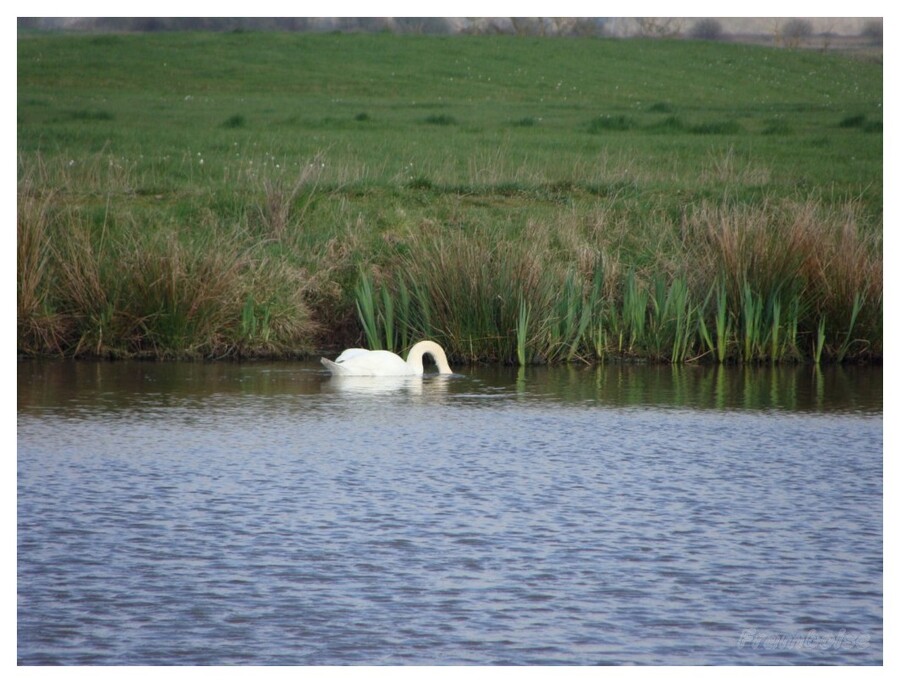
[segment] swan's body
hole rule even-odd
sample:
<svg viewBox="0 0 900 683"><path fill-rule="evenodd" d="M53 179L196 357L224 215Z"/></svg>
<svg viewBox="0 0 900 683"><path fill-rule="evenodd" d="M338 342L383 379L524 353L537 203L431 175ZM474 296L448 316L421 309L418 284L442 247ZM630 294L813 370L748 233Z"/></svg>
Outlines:
<svg viewBox="0 0 900 683"><path fill-rule="evenodd" d="M345 350L333 361L322 357L321 362L333 375L346 376L421 376L424 372L423 359L424 355L431 355L437 366L440 374L452 374L445 352L440 345L431 341L422 341L414 345L410 350L406 360L391 352L382 350L370 350L355 348Z"/></svg>

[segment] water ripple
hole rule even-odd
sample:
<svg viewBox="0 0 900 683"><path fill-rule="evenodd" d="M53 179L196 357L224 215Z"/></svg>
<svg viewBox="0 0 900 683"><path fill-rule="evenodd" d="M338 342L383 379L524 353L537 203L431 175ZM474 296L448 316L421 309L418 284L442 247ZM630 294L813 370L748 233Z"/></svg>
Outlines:
<svg viewBox="0 0 900 683"><path fill-rule="evenodd" d="M124 408L107 395L72 412L70 400L41 408L20 404L18 431L18 658L19 664L877 664L882 662L882 420L879 414L715 410L548 400L478 376L447 384L366 394L329 389L294 395L279 393L213 393L188 400L124 397Z"/></svg>

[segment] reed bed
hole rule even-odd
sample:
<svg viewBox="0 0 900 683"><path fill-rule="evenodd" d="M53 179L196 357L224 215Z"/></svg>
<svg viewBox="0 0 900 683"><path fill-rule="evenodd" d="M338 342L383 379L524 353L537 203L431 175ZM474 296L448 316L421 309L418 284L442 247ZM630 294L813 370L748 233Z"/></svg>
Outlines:
<svg viewBox="0 0 900 683"><path fill-rule="evenodd" d="M836 212L810 201L730 207L702 205L684 212L678 223L661 221L643 236L631 236L631 254L622 249L621 225L615 221L577 223L567 216L515 240L492 233L413 235L407 245L411 254L374 274L362 270L356 295L361 322L370 346L400 351L421 337L438 339L458 361L519 363L626 361L749 363L817 362L881 358L882 264L880 236L861 230L851 206ZM654 235L662 251L647 251Z"/></svg>
<svg viewBox="0 0 900 683"><path fill-rule="evenodd" d="M880 227L864 226L857 206L778 200L749 203L695 203L677 214L612 202L561 209L546 218L527 218L521 227L491 220L465 225L410 217L399 209L386 230L352 207L315 212L321 194L318 160L297 176L260 176L234 207L218 215L202 209L208 198L186 213L194 223L186 230L182 216L110 208L130 178L116 174L108 181L106 194L77 205L46 185L53 170L41 165L20 169L17 223L17 329L19 353L112 357L234 357L303 355L319 347L357 344L403 352L422 337L438 340L456 361L527 364L619 361L748 363L841 362L880 359L882 352L882 252ZM58 177L50 187L67 187Z"/></svg>
<svg viewBox="0 0 900 683"><path fill-rule="evenodd" d="M316 328L304 296L307 279L303 271L289 262L270 257L242 230L209 230L187 237L171 226L151 226L134 222L112 226L105 219L97 225L91 216L56 208L52 196L29 192L21 187L17 220L18 250L18 346L20 354L106 357L204 358L284 355L306 352Z"/></svg>

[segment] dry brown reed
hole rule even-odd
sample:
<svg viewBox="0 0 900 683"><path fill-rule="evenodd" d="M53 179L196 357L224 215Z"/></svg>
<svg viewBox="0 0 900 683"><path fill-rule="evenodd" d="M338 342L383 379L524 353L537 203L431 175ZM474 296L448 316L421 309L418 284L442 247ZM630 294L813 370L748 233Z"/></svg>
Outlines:
<svg viewBox="0 0 900 683"><path fill-rule="evenodd" d="M64 348L67 326L65 318L54 311L51 302L52 239L48 229L52 207L52 194L42 196L20 188L17 210L17 343L20 351L58 353Z"/></svg>
<svg viewBox="0 0 900 683"><path fill-rule="evenodd" d="M121 221L113 234L104 224L98 228L79 214L53 212L51 199L20 194L18 228L18 350L28 353L102 356L205 357L277 355L305 351L316 328L305 301L306 277L298 266L270 257L241 230L205 233L205 238L188 239L170 226L152 228Z"/></svg>

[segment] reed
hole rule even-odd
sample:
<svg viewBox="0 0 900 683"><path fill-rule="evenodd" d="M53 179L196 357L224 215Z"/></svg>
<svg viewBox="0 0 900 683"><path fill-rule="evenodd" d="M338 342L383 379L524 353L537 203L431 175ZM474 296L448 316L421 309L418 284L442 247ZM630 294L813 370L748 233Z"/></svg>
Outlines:
<svg viewBox="0 0 900 683"><path fill-rule="evenodd" d="M812 354L813 360L816 366L820 365L825 344L826 339L825 328L826 321L825 317L819 318Z"/></svg>
<svg viewBox="0 0 900 683"><path fill-rule="evenodd" d="M190 240L166 227L145 232L132 223L103 218L99 226L84 215L34 210L27 201L20 204L20 266L30 274L19 279L29 287L19 293L19 346L32 352L111 357L148 356L159 358L281 355L299 352L308 344L315 327L303 298L304 278L301 271L263 255L240 231L227 234L202 233Z"/></svg>
<svg viewBox="0 0 900 683"><path fill-rule="evenodd" d="M627 346L623 348L620 341L620 352L629 355L634 355L639 349L638 345L644 340L647 317L647 310L649 298L649 292L640 285L633 269L626 274L622 303L622 333L620 337L627 336Z"/></svg>
<svg viewBox="0 0 900 683"><path fill-rule="evenodd" d="M851 346L854 342L853 335L854 326L863 305L863 297L858 291L854 296L852 309L850 314L850 318L846 333L835 355L836 359L838 363L842 362L845 358Z"/></svg>
<svg viewBox="0 0 900 683"><path fill-rule="evenodd" d="M371 328L378 342L391 334L409 342L424 337L438 339L459 360L525 364L535 358L548 362L569 359L582 352L582 341L593 318L591 297L584 295L579 275L560 266L548 270L525 244L488 235L471 238L444 234L431 236L409 236L415 246L409 250L417 257L402 257L393 271L404 275L384 279L381 285L382 298L376 301L370 275L363 273L356 288L357 303L361 323L368 337ZM562 291L557 290L556 281L562 277ZM400 314L392 314L398 301Z"/></svg>
<svg viewBox="0 0 900 683"><path fill-rule="evenodd" d="M671 317L674 309L674 318L669 318L668 324L675 326L671 334L671 352L668 359L674 363L681 363L694 353L696 342L696 325L697 307L693 304L691 295L684 278L677 278L672 282L667 299L667 309ZM668 305L669 299L672 305Z"/></svg>
<svg viewBox="0 0 900 683"><path fill-rule="evenodd" d="M39 160L30 165L21 162L17 222L17 332L20 352L102 356L209 357L291 354L312 346L317 328L328 345L339 340L401 351L423 336L438 339L458 362L551 363L645 359L680 364L707 354L718 362L838 362L881 357L883 251L879 231L861 224L861 209L852 202L837 209L818 202L696 203L679 215L660 209L651 215L621 199L615 206L567 204L548 215L499 221L490 213L462 225L438 186L423 187L436 218L413 218L406 209L386 209L388 228L349 204L345 210L329 206L314 174L309 176L290 197L268 223L260 218L275 199L259 179L274 170L262 172L251 192L209 209L204 198L169 215L123 206L121 198L144 179L134 171L98 159L84 168L64 168ZM565 203L578 184L554 183L552 196ZM75 188L92 187L81 204L71 202L61 188Z"/></svg>
<svg viewBox="0 0 900 683"><path fill-rule="evenodd" d="M570 343L569 352L566 358L566 362L571 362L579 353L582 358L589 358L589 346L582 351L582 345L587 341L586 334L593 324L595 319L599 317L599 305L603 283L602 274L602 268L599 264L593 277L591 287L586 298L581 301L581 308L576 335Z"/></svg>
<svg viewBox="0 0 900 683"><path fill-rule="evenodd" d="M608 342L602 317L600 317L596 322L592 333L590 350L593 352L593 358L598 362L603 362L606 357L606 349Z"/></svg>
<svg viewBox="0 0 900 683"><path fill-rule="evenodd" d="M38 195L28 191L22 192L20 187L19 200L17 206L17 345L20 351L28 353L61 353L66 344L68 325L64 317L54 310L52 299L53 242L50 230L52 195Z"/></svg>
<svg viewBox="0 0 900 683"><path fill-rule="evenodd" d="M801 300L799 295L795 295L790 301L788 317L786 327L786 337L784 351L785 358L796 361L801 359L801 355L799 344L799 331L801 311Z"/></svg>
<svg viewBox="0 0 900 683"><path fill-rule="evenodd" d="M123 295L116 268L122 266L121 253L101 237L95 240L88 225L76 217L67 216L63 224L68 237L54 244L54 277L56 281L53 294L54 305L70 322L74 345L72 354L76 356L86 353L97 355L116 355L123 339L130 337L134 323L121 310Z"/></svg>
<svg viewBox="0 0 900 683"><path fill-rule="evenodd" d="M727 290L724 280L718 279L713 289L708 292L704 306L704 311L713 293L715 293L715 305L713 321L714 339L708 330L705 316L701 314L698 320L699 332L708 350L713 353L719 364L723 364L728 356L728 346L731 339L732 326L728 306Z"/></svg>
<svg viewBox="0 0 900 683"><path fill-rule="evenodd" d="M410 253L416 257L401 257L399 271L418 285L413 291L413 309L428 312L411 318L421 326L416 333L439 339L461 359L471 361L487 361L512 362L518 357L516 331L520 325L521 302L526 301L533 311L546 309L551 291L546 286L549 277L539 259L525 244L508 240L495 240L496 235L468 237L462 234L411 236Z"/></svg>
<svg viewBox="0 0 900 683"><path fill-rule="evenodd" d="M379 350L383 348L381 340L382 336L378 322L379 318L373 286L367 272L361 272L356 286L356 304L360 322L366 337L368 348L374 350Z"/></svg>
<svg viewBox="0 0 900 683"><path fill-rule="evenodd" d="M580 340L590 320L591 314L590 302L583 299L580 283L576 279L575 271L569 270L566 274L554 306L549 315L545 314L542 327L544 331L542 354L549 362L564 359L569 362L578 353Z"/></svg>
<svg viewBox="0 0 900 683"><path fill-rule="evenodd" d="M779 291L770 298L766 316L768 328L769 359L773 364L788 361L796 361L799 357L799 350L797 345L799 325L799 317L801 309L800 299L799 295L793 295L785 307L784 298Z"/></svg>
<svg viewBox="0 0 900 683"><path fill-rule="evenodd" d="M270 324L272 308L264 303L257 303L251 293L247 298L241 312L240 338L243 344L252 346L258 343L267 344L272 340L272 329Z"/></svg>
<svg viewBox="0 0 900 683"><path fill-rule="evenodd" d="M769 335L770 341L770 359L774 364L782 355L782 347L780 343L781 339L781 300L777 298L772 302L771 330Z"/></svg>
<svg viewBox="0 0 900 683"><path fill-rule="evenodd" d="M693 348L696 335L695 324L695 311L685 279L677 276L667 283L666 275L658 274L654 277L649 294L649 310L646 345L651 358L679 363L686 359Z"/></svg>
<svg viewBox="0 0 900 683"><path fill-rule="evenodd" d="M519 366L525 366L528 360L527 351L529 316L530 311L527 303L524 297L520 296L519 314L517 319L516 332L516 346L517 358Z"/></svg>
<svg viewBox="0 0 900 683"><path fill-rule="evenodd" d="M599 258L595 265L591 282L591 287L585 314L586 320L582 320L582 338L589 334L584 341L586 358L592 358L598 362L603 360L605 353L605 337L603 317L604 290L606 283L606 271L603 260Z"/></svg>
<svg viewBox="0 0 900 683"><path fill-rule="evenodd" d="M802 356L800 338L817 335L820 319L847 320L851 329L865 318L864 328L876 332L880 323L880 306L866 306L866 297L871 293L880 302L882 264L880 238L876 233L863 231L857 221L858 214L851 205L840 211L826 210L819 202L812 201L753 207L704 207L687 214L684 226L691 257L699 266L694 286L716 288L719 305L711 325L704 319L699 331L708 349L713 350L709 332L712 326L730 336L722 303L727 300L728 317L733 320L740 340L740 358L746 362L767 358L774 361L795 360ZM836 360L847 359L841 352L849 330L844 328L839 339L830 330L819 355L830 355ZM712 274L720 284L704 285L703 273ZM721 335L715 344L718 360L723 361ZM859 350L865 353L864 343L858 343Z"/></svg>
<svg viewBox="0 0 900 683"><path fill-rule="evenodd" d="M746 363L756 358L756 351L760 347L761 309L761 302L758 296L748 284L744 283L741 288L740 295L739 335L742 361Z"/></svg>
<svg viewBox="0 0 900 683"><path fill-rule="evenodd" d="M178 357L214 357L279 354L301 348L314 327L302 298L303 274L284 264L275 262L241 243L240 236L220 236L216 244L203 240L185 243L171 232L162 229L149 237L133 236L121 245L121 260L129 276L122 282L110 282L110 288L118 288L120 298L115 307L116 313L132 326L123 352Z"/></svg>
<svg viewBox="0 0 900 683"><path fill-rule="evenodd" d="M364 227L350 230L339 248L333 238L317 247L309 232L286 232L280 241L259 240L251 220L228 229L218 220L188 233L165 224L148 229L138 216L102 206L80 211L60 209L55 193L40 192L24 181L18 193L18 345L24 352L106 356L211 357L290 353L309 347L318 321L339 320L345 290L358 318L354 325L369 347L403 350L423 336L439 340L457 361L519 363L646 359L677 364L708 354L718 362L844 361L879 356L881 326L881 242L855 224L852 210L836 215L816 205L756 207L708 207L687 212L677 230L664 219L626 235L618 217L564 213L557 222L530 221L519 236L500 225L478 224L468 231L437 223L413 224L384 238L368 237ZM315 320L308 302L317 302Z"/></svg>
<svg viewBox="0 0 900 683"><path fill-rule="evenodd" d="M410 339L410 333L414 326L413 322L412 303L409 289L404 279L401 278L398 283L398 340L399 348L408 349L416 340Z"/></svg>
<svg viewBox="0 0 900 683"><path fill-rule="evenodd" d="M396 347L396 337L395 322L394 301L393 297L386 287L382 285L381 292L381 297L383 305L382 310L382 317L385 345L386 349L390 351L394 351Z"/></svg>

